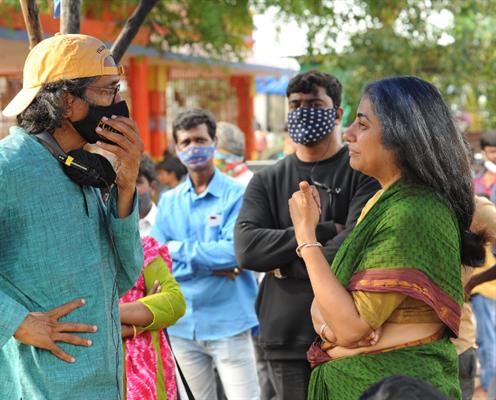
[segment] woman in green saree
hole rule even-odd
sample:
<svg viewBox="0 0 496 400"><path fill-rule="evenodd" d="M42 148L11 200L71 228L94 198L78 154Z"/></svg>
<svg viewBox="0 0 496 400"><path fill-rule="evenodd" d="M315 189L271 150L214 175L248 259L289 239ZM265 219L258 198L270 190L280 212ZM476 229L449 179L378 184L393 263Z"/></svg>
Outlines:
<svg viewBox="0 0 496 400"><path fill-rule="evenodd" d="M374 82L367 87L358 109L356 120L344 133L350 154L351 167L377 179L383 188L366 205L356 227L341 246L330 269L316 242L315 229L320 217L318 193L305 182L300 183L300 189L289 201L298 246L297 253L305 260L315 297L311 312L315 328L323 340L323 346L312 346L308 358L314 366L309 389L309 399L357 399L368 386L390 375L408 375L428 381L451 398L460 399L457 353L448 338L458 333L463 295L460 264L475 265L483 258L482 239L468 232L474 208L468 152L462 137L455 127L448 107L435 87L427 82L414 77L397 77Z"/></svg>

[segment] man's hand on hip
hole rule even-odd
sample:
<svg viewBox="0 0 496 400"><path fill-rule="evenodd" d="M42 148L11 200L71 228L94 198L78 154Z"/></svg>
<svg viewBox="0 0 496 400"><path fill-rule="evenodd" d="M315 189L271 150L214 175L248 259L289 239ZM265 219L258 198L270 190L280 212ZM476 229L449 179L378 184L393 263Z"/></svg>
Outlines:
<svg viewBox="0 0 496 400"><path fill-rule="evenodd" d="M64 352L60 347L56 345L56 342L62 342L80 346L89 346L93 343L91 341L66 332L85 332L94 333L98 328L94 325L89 325L80 323L66 322L58 322L59 319L85 304L85 300L79 299L67 303L47 312L32 312L28 314L15 333L14 336L17 340L24 344L47 350L59 358L67 362L71 363L75 362L75 358Z"/></svg>

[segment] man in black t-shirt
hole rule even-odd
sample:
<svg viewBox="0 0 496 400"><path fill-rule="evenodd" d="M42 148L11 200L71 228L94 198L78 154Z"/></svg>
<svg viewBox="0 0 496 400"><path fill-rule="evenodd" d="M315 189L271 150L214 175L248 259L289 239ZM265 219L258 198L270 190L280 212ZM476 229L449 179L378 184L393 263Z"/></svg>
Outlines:
<svg viewBox="0 0 496 400"><path fill-rule="evenodd" d="M256 173L247 187L242 208L235 227L235 246L239 267L267 273L261 285L257 301L257 310L260 326L259 342L269 365L269 373L277 393L278 400L305 400L311 370L306 358L306 352L316 335L310 316L310 307L314 296L304 263L295 252L297 246L288 207L288 200L294 192L299 190L298 183L304 179L316 186L319 192L322 207L321 220L317 228L317 238L322 245L326 258L331 262L342 242L354 226L362 208L367 201L380 187L375 180L351 169L347 148L342 145L338 135L343 111L340 107L342 86L334 76L314 71L310 71L296 76L288 83L287 95L289 106L288 131L297 151L275 164Z"/></svg>

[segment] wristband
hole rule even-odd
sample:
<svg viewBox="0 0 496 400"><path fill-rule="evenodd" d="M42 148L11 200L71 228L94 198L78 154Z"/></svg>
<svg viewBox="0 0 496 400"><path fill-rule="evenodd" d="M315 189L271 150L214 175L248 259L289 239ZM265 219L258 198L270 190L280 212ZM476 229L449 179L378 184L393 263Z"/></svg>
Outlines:
<svg viewBox="0 0 496 400"><path fill-rule="evenodd" d="M134 324L132 325L133 329L133 339L135 339L137 335L137 330L135 325Z"/></svg>

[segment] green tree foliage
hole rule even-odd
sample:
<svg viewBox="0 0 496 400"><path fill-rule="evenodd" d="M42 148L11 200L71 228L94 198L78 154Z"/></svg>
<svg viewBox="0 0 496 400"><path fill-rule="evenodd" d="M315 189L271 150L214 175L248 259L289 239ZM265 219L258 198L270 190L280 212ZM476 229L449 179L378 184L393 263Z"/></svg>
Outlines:
<svg viewBox="0 0 496 400"><path fill-rule="evenodd" d="M308 0L314 8L316 3L321 3L322 10L331 9L328 15L324 14L309 16L303 15L303 23L309 24L309 40L313 41L309 46L309 53L300 59L305 68L315 67L333 73L343 81L349 122L353 116L363 88L368 81L394 75L416 75L435 83L455 108L470 112L472 117L472 131L496 127L496 89L495 80L496 58L496 0L377 0L319 1ZM289 17L290 9L289 1L285 12Z"/></svg>
<svg viewBox="0 0 496 400"><path fill-rule="evenodd" d="M216 57L239 59L246 55L249 48L250 38L253 28L253 23L248 0L183 0L179 1L169 0L161 0L153 10L147 20L147 24L152 30L152 45L159 49L173 51L187 46L192 54L205 54ZM137 3L137 0L128 0L128 3Z"/></svg>

